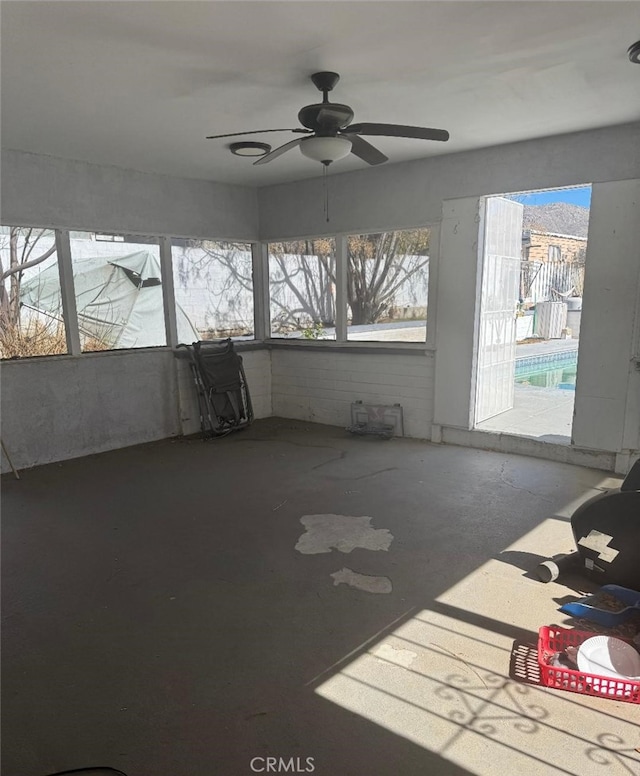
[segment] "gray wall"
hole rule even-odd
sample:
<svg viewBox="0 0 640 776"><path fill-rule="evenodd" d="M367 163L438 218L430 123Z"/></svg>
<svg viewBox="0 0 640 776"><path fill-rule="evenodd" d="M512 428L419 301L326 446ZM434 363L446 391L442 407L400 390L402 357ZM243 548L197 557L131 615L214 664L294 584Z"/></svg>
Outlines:
<svg viewBox="0 0 640 776"><path fill-rule="evenodd" d="M433 423L440 426L449 425L469 429L470 419L470 398L472 393L474 357L474 330L476 315L478 276L478 249L480 202L476 197L443 202L438 261L437 297L439 302L436 328L435 381Z"/></svg>
<svg viewBox="0 0 640 776"><path fill-rule="evenodd" d="M434 381L433 440L540 456L600 468L613 468L624 474L640 452L640 179L594 184L591 206L572 442L575 447L560 451L533 440L516 439L471 431L470 404L474 377L473 344L477 323L478 216L480 204L476 197L444 202L438 265L438 310Z"/></svg>
<svg viewBox="0 0 640 776"><path fill-rule="evenodd" d="M352 173L339 174L330 168L330 222L326 223L323 208L323 186L321 177L297 183L266 187L259 189L260 233L262 240L360 230L412 227L439 221L443 200L542 188L549 188L635 178L640 176L640 123L632 124L517 143L399 164L389 164Z"/></svg>
<svg viewBox="0 0 640 776"><path fill-rule="evenodd" d="M160 349L146 350L38 358L4 362L1 367L2 387L2 437L16 466L20 468L52 462L177 435L179 426L174 358L170 352ZM3 472L8 469L3 459Z"/></svg>
<svg viewBox="0 0 640 776"><path fill-rule="evenodd" d="M2 436L17 467L27 467L176 435L184 430L195 432L199 424L184 418L193 415L192 385L180 391L173 354L169 350L155 349L30 359L4 362L0 368L2 391ZM117 232L253 240L257 238L258 215L256 189L161 176L14 151L2 151L2 223ZM270 366L265 369L263 357L249 353L246 360L256 391L256 416L271 415ZM9 467L2 456L2 471ZM249 369L254 360L258 369Z"/></svg>
<svg viewBox="0 0 640 776"><path fill-rule="evenodd" d="M637 308L640 279L640 179L593 185L586 264L573 438L576 444L586 447L618 451L640 448L640 417L638 403L640 389L638 323L640 312Z"/></svg>
<svg viewBox="0 0 640 776"><path fill-rule="evenodd" d="M2 438L16 467L25 468L184 434L198 433L200 427L198 406L192 378L186 362L175 358L171 351L161 348L85 354L81 356L58 356L5 361L0 368L2 411ZM271 416L271 375L269 353L264 350L243 352L243 360L257 418ZM9 470L8 462L2 457L2 472Z"/></svg>
<svg viewBox="0 0 640 776"><path fill-rule="evenodd" d="M594 183L594 205L587 276L591 284L585 314L578 383L576 443L623 454L639 446L638 372L630 366L639 346L632 336L635 306L639 305L637 180L640 176L640 123L334 176L331 183L331 223L324 222L320 179L255 190L198 181L187 181L14 152L2 156L3 223L236 239L270 238L393 228L443 222L442 245L432 258L431 317L437 308L435 372L429 356L411 381L407 397L383 376L395 365L369 364L368 356L357 360L365 378L344 385L345 358L298 351L246 354L259 398L259 415L275 412L308 419L344 418L348 403L366 393L389 401L400 394L410 402L409 434L428 435L435 417L440 438L448 439L446 427L467 434L470 363L477 268L474 261L478 214L472 198L505 191ZM194 427L193 408L185 397L170 351L154 350L28 360L3 364L3 438L22 467L172 435ZM324 363L323 386L300 379L317 357ZM602 293L609 260L617 276L610 293ZM604 368L611 372L604 394L597 373ZM297 397L309 391L319 403L317 409ZM603 365L599 350L615 342ZM443 201L464 198L469 206L459 207ZM296 376L296 392L287 391L290 377ZM458 328L448 327L453 318Z"/></svg>
<svg viewBox="0 0 640 776"><path fill-rule="evenodd" d="M438 276L436 296L429 299L437 306L435 365L433 399L426 411L436 439L450 439L453 429L474 445L469 409L472 382L477 293L478 198L489 194L594 183L585 300L577 393L574 443L587 450L617 453L616 466L623 471L640 446L639 373L631 359L638 356L638 320L640 220L636 179L640 178L640 123L536 140L333 176L330 184L331 222L324 221L321 179L264 188L259 193L261 238L272 239L336 232L406 227L441 222L440 248L431 263ZM613 458L605 456L599 465L607 466ZM284 406L274 394L274 408Z"/></svg>
<svg viewBox="0 0 640 776"><path fill-rule="evenodd" d="M258 216L256 191L252 188L163 176L16 151L3 151L1 158L2 224L150 234L251 240L257 238Z"/></svg>
<svg viewBox="0 0 640 776"><path fill-rule="evenodd" d="M276 416L293 418L344 427L351 425L351 404L356 401L372 404L392 405L399 402L403 408L405 436L429 439L431 432L431 420L433 401L433 354L417 351L400 354L335 352L331 347L292 349L283 347L271 351L272 371L273 411Z"/></svg>

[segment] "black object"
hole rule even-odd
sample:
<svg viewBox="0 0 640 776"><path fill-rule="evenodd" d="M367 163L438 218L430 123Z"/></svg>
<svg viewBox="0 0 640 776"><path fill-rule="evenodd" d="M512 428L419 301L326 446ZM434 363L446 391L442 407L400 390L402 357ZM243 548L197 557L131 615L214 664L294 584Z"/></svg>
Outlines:
<svg viewBox="0 0 640 776"><path fill-rule="evenodd" d="M253 410L241 356L235 351L233 342L230 338L221 342L202 341L187 345L178 345L187 351L198 397L202 433L207 437L220 437L248 426L253 420Z"/></svg>
<svg viewBox="0 0 640 776"><path fill-rule="evenodd" d="M577 508L571 518L571 525L577 549L577 562L570 565L587 577L602 585L613 584L636 590L640 590L640 460L638 460L627 475L620 488L607 491L593 497ZM549 564L553 561L545 561L537 569L539 578L546 583L558 575L548 577ZM563 571L562 565L558 563L558 574ZM567 557L573 561L575 554Z"/></svg>
<svg viewBox="0 0 640 776"><path fill-rule="evenodd" d="M445 130L396 124L374 123L351 124L354 117L353 110L347 105L329 102L328 94L339 81L340 76L334 72L319 72L311 75L312 82L323 95L323 102L305 106L298 112L298 119L304 128L273 129L255 130L210 136L205 139L215 139L270 132L291 132L320 137L329 137L344 136L352 141L351 152L372 166L388 161L387 157L360 135L398 137L440 141L448 141L449 133ZM263 164L273 160L292 148L299 146L305 139L301 138L289 142L277 148L258 159L254 164Z"/></svg>
<svg viewBox="0 0 640 776"><path fill-rule="evenodd" d="M127 776L122 771L107 767L91 767L89 768L84 768L68 770L48 775L51 776L73 776L71 775L80 776Z"/></svg>
<svg viewBox="0 0 640 776"><path fill-rule="evenodd" d="M560 575L571 570L579 570L579 564L580 560L578 551L572 553L559 555L545 561L536 568L536 573L540 581L547 583L558 579Z"/></svg>

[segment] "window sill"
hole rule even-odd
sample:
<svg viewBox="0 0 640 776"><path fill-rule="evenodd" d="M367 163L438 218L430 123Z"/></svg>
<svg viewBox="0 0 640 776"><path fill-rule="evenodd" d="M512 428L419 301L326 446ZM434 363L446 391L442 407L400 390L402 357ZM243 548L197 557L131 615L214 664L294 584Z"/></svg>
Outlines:
<svg viewBox="0 0 640 776"><path fill-rule="evenodd" d="M267 348L274 350L281 349L310 350L352 353L360 353L394 355L432 355L436 349L429 343L403 342L369 342L357 341L337 342L333 340L307 340L270 338L265 341Z"/></svg>

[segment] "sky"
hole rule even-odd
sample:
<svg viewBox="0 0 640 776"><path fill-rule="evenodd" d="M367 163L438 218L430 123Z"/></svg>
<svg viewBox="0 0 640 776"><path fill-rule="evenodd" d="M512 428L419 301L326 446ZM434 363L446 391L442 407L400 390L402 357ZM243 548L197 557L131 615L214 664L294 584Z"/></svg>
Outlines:
<svg viewBox="0 0 640 776"><path fill-rule="evenodd" d="M577 205L588 208L590 206L591 188L589 185L584 187L576 188L560 189L511 195L513 199L523 204L532 205L536 205L559 202L564 202Z"/></svg>

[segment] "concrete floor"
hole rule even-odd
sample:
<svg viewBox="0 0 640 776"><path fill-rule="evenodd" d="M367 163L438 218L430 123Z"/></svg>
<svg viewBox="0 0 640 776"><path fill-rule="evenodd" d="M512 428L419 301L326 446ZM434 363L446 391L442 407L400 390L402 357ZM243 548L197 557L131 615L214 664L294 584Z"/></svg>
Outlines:
<svg viewBox="0 0 640 776"><path fill-rule="evenodd" d="M526 575L542 557L572 548L568 518L577 503L616 481L599 472L536 459L412 441L353 437L338 429L272 419L217 442L175 439L25 471L21 480L3 477L3 776L35 776L86 765L110 765L134 776L240 776L277 771L258 758L284 758L288 771L333 776L478 776L559 774L627 776L640 773L639 706L522 684L508 677L514 642L535 643L539 625L565 622L557 601L576 592L570 586L538 583ZM301 516L326 513L371 517L374 530L388 529L394 537L388 549L303 554L294 548L304 531ZM378 595L335 583L331 575L343 568L392 580L392 592Z"/></svg>

